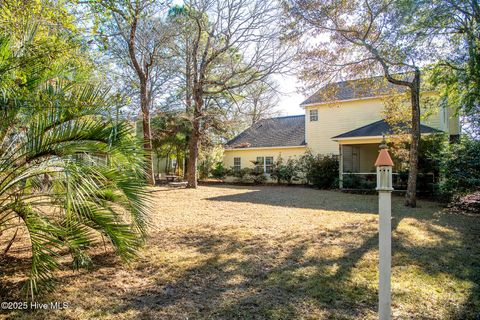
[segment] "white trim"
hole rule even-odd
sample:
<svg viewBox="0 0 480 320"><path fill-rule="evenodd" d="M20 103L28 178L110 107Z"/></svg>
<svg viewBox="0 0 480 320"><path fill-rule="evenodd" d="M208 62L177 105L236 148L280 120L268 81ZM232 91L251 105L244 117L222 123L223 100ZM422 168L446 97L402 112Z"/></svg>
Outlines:
<svg viewBox="0 0 480 320"><path fill-rule="evenodd" d="M300 107L304 109L306 107L318 106L322 106L332 104L339 103L356 101L371 100L381 98L398 95L402 95L406 93L397 93L395 94L389 94L372 96L368 97L356 98L348 99L336 100L325 102L321 102L305 104L300 104ZM428 91L424 91L419 94L432 93L436 93L436 91L430 90Z"/></svg>
<svg viewBox="0 0 480 320"><path fill-rule="evenodd" d="M369 139L383 139L383 136L362 136L358 137L353 137L337 138L333 138L330 140L335 141L356 140ZM397 134L389 134L391 135L386 135L388 138L388 136L393 137L400 136ZM421 133L421 135L429 135L434 134L436 133ZM439 129L438 129L437 130L444 132L446 131ZM411 133L406 133L409 134ZM436 129L435 127L434 129Z"/></svg>
<svg viewBox="0 0 480 320"><path fill-rule="evenodd" d="M306 145L301 145L299 146L284 146L266 147L255 147L237 148L228 148L224 149L224 152L229 151L249 150L253 150L270 149L277 149L296 148L305 148L308 146Z"/></svg>
<svg viewBox="0 0 480 320"><path fill-rule="evenodd" d="M358 137L354 137L336 138L332 138L333 141L353 140L371 139L381 139L384 137L382 136L362 136ZM394 135L389 135L392 136Z"/></svg>

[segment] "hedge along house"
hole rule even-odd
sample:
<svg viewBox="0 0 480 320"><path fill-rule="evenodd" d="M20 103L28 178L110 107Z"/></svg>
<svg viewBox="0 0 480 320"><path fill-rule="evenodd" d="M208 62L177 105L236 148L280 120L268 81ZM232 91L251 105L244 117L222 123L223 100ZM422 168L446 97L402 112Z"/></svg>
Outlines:
<svg viewBox="0 0 480 320"><path fill-rule="evenodd" d="M387 104L395 97L405 97L405 87L395 86L379 78L344 81L330 84L323 87L303 102L301 106L305 111L305 115L274 118L259 121L226 144L224 156L224 166L236 168L253 167L252 161L259 161L268 175L271 163L280 156L284 159L300 157L308 149L314 154L330 154L337 155L340 161L339 172L340 187L343 187L343 179L348 175L375 175L374 163L378 153L378 147L384 135L395 135L395 131L384 119ZM444 131L452 136L459 134L459 119L451 109L442 106L437 102L426 106L422 105L421 134L426 135ZM437 97L436 92L422 90L422 100Z"/></svg>
<svg viewBox="0 0 480 320"><path fill-rule="evenodd" d="M273 118L261 120L256 123L228 142L225 147L223 163L225 167L230 167L236 170L243 168L254 168L256 165L268 175L273 164L280 156L282 159L297 158L304 154L307 150L305 138L305 118L302 114L295 116L290 116Z"/></svg>

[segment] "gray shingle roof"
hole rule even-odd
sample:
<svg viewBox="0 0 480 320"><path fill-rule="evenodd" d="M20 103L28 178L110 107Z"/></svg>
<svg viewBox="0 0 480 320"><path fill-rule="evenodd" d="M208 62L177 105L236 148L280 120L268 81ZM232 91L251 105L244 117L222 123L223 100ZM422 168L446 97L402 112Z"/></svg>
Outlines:
<svg viewBox="0 0 480 320"><path fill-rule="evenodd" d="M364 126L333 137L331 139L347 138L358 137L381 136L383 135L394 134L394 132L390 125L384 120L380 120L378 121ZM442 132L426 125L420 124L420 130L422 134L437 133Z"/></svg>
<svg viewBox="0 0 480 320"><path fill-rule="evenodd" d="M336 101L356 99L372 97L388 94L394 92L404 92L408 89L403 86L399 86L389 83L382 77L372 77L374 78L350 80L327 84L301 103L301 105L306 105L320 103L324 103Z"/></svg>
<svg viewBox="0 0 480 320"><path fill-rule="evenodd" d="M305 145L305 115L297 115L295 116L291 116L272 118L261 120L256 123L225 144L227 148L243 148L266 147L297 146Z"/></svg>

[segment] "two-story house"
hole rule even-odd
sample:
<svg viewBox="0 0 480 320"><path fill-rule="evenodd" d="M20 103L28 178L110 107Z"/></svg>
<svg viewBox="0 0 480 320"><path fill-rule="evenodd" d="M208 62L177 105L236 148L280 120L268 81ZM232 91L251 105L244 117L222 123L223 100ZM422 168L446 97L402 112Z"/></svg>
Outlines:
<svg viewBox="0 0 480 320"><path fill-rule="evenodd" d="M394 131L384 119L386 98L394 94L402 94L404 89L379 80L373 80L381 85L374 86L363 80L352 80L330 84L322 88L303 102L301 106L305 111L305 115L290 116L266 119L256 123L226 144L224 156L224 166L236 168L253 167L252 160L262 164L267 175L276 158L280 156L284 159L302 156L309 148L313 154L334 154L340 157L340 181L344 172L355 173L374 173L374 162L378 153L378 147L383 135L393 135ZM435 108L429 107L428 113L422 110L421 134L430 134L442 131L452 135L459 135L459 120L453 111L436 103ZM422 97L436 96L435 92L423 90Z"/></svg>

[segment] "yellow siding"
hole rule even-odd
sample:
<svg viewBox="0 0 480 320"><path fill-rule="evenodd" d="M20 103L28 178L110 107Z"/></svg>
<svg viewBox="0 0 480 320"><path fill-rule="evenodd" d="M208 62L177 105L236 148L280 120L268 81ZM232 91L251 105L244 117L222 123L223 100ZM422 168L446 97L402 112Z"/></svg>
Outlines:
<svg viewBox="0 0 480 320"><path fill-rule="evenodd" d="M291 157L298 157L305 153L308 147L315 154L339 154L339 144L362 145L360 151L361 171L368 172L372 170L371 164L376 159L378 144L381 139L377 137L332 141L332 137L383 119L384 101L382 97L357 100L334 102L330 104L322 104L305 107L305 131L307 147L279 147L273 148L229 149L225 150L223 162L226 168L234 167L234 157L241 157L241 168L254 166L252 162L259 157L273 156L275 160L280 156L285 160ZM430 106L436 105L434 93L424 93L421 98L431 98L429 104L428 111L422 109L422 123L453 134L459 134L458 117L449 109L435 108ZM318 109L318 121L310 121L309 114L312 109Z"/></svg>
<svg viewBox="0 0 480 320"><path fill-rule="evenodd" d="M382 119L381 112L383 108L383 104L381 99L370 99L368 100L362 100L341 102L329 105L321 105L313 107L306 107L306 138L307 144L314 154L338 154L339 150L338 143L332 140L332 137L349 131ZM312 109L318 109L318 121L310 121L308 112Z"/></svg>
<svg viewBox="0 0 480 320"><path fill-rule="evenodd" d="M382 114L384 107L384 102L382 98L371 98L358 100L338 102L327 104L305 107L306 129L306 136L307 146L311 149L313 153L328 154L338 154L339 150L338 143L330 138L369 124L382 119ZM437 129L449 132L454 135L459 129L454 125L459 122L452 117L450 112L444 111L440 108L430 109L427 114L422 109L422 123ZM309 112L313 109L318 109L318 121L310 121L309 116ZM348 143L360 144L361 143L377 143L377 139L364 139L356 141L352 140ZM432 93L428 93L424 96L432 96Z"/></svg>
<svg viewBox="0 0 480 320"><path fill-rule="evenodd" d="M444 116L446 115L443 108L439 106L439 96L435 93L429 92L422 94L421 104L423 104L421 111L421 123L440 130L444 131L448 131L448 126Z"/></svg>
<svg viewBox="0 0 480 320"><path fill-rule="evenodd" d="M274 161L277 160L280 154L284 161L290 158L298 158L306 152L306 147L302 146L297 147L283 147L275 148L233 149L225 149L224 154L223 165L227 168L233 167L234 163L234 157L241 157L241 168L249 167L253 168L254 164L250 161L256 161L257 157L265 157L270 156L274 157Z"/></svg>
<svg viewBox="0 0 480 320"><path fill-rule="evenodd" d="M456 115L455 110L451 107L447 109L447 114L448 132L452 135L456 135L460 134L460 121L458 115Z"/></svg>

